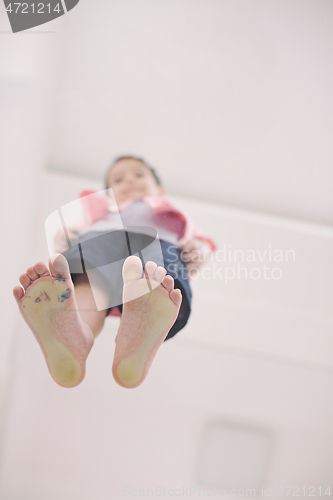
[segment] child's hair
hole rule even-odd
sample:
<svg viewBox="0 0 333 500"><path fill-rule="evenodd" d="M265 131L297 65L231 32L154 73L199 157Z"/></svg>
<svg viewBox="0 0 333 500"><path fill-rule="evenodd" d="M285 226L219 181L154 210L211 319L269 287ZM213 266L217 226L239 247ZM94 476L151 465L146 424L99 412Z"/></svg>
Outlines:
<svg viewBox="0 0 333 500"><path fill-rule="evenodd" d="M122 160L132 159L140 162L148 168L151 172L158 186L162 185L161 181L154 168L149 165L144 159L137 157L129 155L125 156L121 156L116 158L112 163L107 172L105 179L105 188L107 189L109 188L108 184L108 180L109 174L113 166L117 163Z"/></svg>

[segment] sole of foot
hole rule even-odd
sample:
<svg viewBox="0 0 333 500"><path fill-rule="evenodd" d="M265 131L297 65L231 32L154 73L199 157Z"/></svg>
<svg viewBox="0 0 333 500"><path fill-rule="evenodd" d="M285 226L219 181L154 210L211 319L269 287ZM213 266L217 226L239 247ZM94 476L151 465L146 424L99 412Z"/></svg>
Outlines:
<svg viewBox="0 0 333 500"><path fill-rule="evenodd" d="M18 286L14 287L13 293L21 314L37 340L43 353L50 373L55 382L63 387L74 387L81 383L85 375L85 362L94 341L93 333L90 329L82 320L75 301L74 286L70 277L68 264L64 256L60 254L54 254L49 261L49 270L43 262L38 262L19 277L20 282L24 289Z"/></svg>
<svg viewBox="0 0 333 500"><path fill-rule="evenodd" d="M116 345L112 371L115 381L121 386L127 388L135 388L143 382L147 375L153 360L157 352L177 318L182 300L181 290L174 288L174 281L172 277L166 274L166 270L150 260L145 266L145 274L142 279L143 266L139 257L129 256L124 263L122 272L124 281L122 317L116 339Z"/></svg>

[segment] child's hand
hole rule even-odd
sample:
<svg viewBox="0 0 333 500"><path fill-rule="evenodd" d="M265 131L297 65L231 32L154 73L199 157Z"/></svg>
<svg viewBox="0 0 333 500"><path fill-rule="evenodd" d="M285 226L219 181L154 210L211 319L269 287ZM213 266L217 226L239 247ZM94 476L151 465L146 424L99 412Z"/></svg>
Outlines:
<svg viewBox="0 0 333 500"><path fill-rule="evenodd" d="M183 237L178 243L183 246L182 253L181 255L184 261L186 261L186 268L188 273L193 269L199 270L206 260L211 253L209 246L202 240L198 238L194 238L191 240L185 240Z"/></svg>
<svg viewBox="0 0 333 500"><path fill-rule="evenodd" d="M62 253L68 250L68 244L63 228L60 228L56 234L55 236L54 243L54 248L56 253ZM78 229L74 227L70 228L67 227L67 234L69 239L71 243L77 239L78 239Z"/></svg>

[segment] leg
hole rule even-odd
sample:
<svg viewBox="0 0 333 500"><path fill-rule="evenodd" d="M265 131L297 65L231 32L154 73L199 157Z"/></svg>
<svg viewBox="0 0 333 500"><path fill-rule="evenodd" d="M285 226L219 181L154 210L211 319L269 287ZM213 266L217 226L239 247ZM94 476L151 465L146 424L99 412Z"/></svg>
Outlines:
<svg viewBox="0 0 333 500"><path fill-rule="evenodd" d="M88 279L86 275L77 276L74 282L76 302L77 302L79 312L82 319L90 328L95 339L102 329L104 325L106 314L105 310L98 311L96 307L95 302Z"/></svg>

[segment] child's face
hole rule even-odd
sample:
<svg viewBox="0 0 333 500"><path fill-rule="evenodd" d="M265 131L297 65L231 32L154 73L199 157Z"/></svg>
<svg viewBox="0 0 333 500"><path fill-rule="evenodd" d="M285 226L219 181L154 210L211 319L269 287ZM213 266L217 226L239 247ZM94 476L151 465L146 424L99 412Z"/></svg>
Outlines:
<svg viewBox="0 0 333 500"><path fill-rule="evenodd" d="M140 161L132 159L124 159L115 164L109 173L108 180L108 187L112 189L117 203L120 203L129 199L136 200L148 196L161 196L165 194L165 191L163 187L158 185L151 171Z"/></svg>

